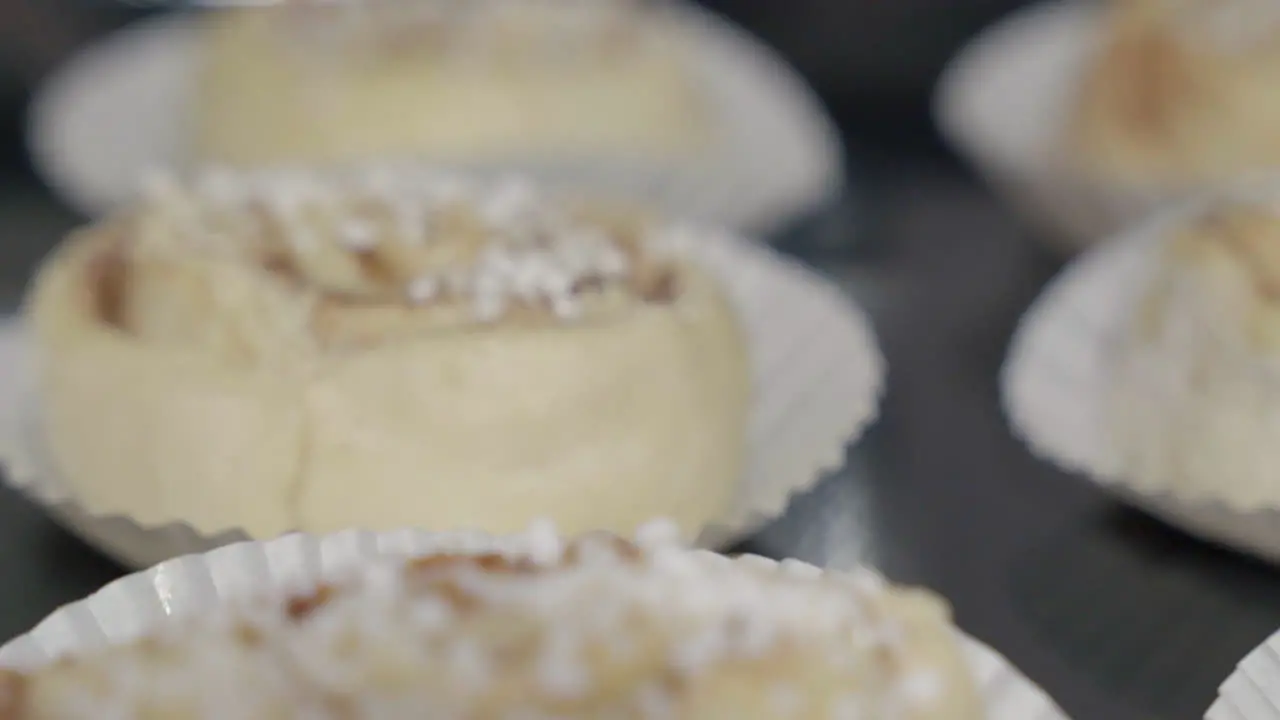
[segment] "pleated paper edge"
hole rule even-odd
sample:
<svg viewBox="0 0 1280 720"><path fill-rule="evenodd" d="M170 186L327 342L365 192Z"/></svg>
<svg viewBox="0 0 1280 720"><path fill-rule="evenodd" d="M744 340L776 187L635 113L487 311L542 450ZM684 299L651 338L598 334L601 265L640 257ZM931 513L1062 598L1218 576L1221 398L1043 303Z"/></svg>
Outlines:
<svg viewBox="0 0 1280 720"><path fill-rule="evenodd" d="M728 147L716 151L709 163L694 163L686 167L658 168L603 162L589 176L612 188L641 193L669 212L721 223L755 235L775 232L798 217L837 197L846 184L842 142L831 118L804 79L773 50L751 34L713 12L682 2L670 6L682 32L693 35L701 52L696 72L718 79L707 82L714 115L728 121L718 134L737 139ZM41 87L28 112L28 143L40 173L56 191L87 216L97 216L116 204L120 197L105 181L84 180L83 161L69 155L68 129L64 121L79 100L91 61L114 60L127 51L127 43L152 43L171 53L187 51L190 42L175 42L174 37L190 30L190 17L163 17L139 22L108 37L75 56ZM542 164L514 162L538 174ZM173 110L172 125L183 123L181 108ZM179 66L191 62L184 56L169 64Z"/></svg>
<svg viewBox="0 0 1280 720"><path fill-rule="evenodd" d="M671 237L676 249L689 252L720 278L745 324L756 389L748 436L748 459L741 498L729 517L705 527L699 545L721 549L750 536L786 511L793 496L811 490L821 479L844 464L847 450L877 417L886 379L885 363L868 317L839 287L799 263L737 236L692 227ZM200 532L178 519L169 524L145 526L117 513L95 513L78 505L57 477L36 424L38 404L34 370L30 364L20 319L0 328L0 358L11 352L17 369L0 378L0 393L10 393L9 402L0 403L0 465L5 466L4 481L44 507L64 527L131 569L145 568L171 557L201 552L249 537L237 529Z"/></svg>
<svg viewBox="0 0 1280 720"><path fill-rule="evenodd" d="M1173 199L1183 199L1183 193L1115 186L1071 172L1062 162L1057 144L1037 143L1035 148L1019 147L1013 138L1022 134L1008 123L1025 123L1027 108L1062 106L1070 101L1071 89L1077 85L1081 60L1087 53L1088 29L1100 22L1101 4L1068 0L1044 0L1014 11L992 25L962 49L946 67L934 92L933 115L948 143L994 188L1042 232L1036 236L1064 252L1073 253L1088 249ZM991 98L995 86L1005 90L999 98ZM1040 111L1057 120L1066 113ZM1009 78L1017 72L1016 88Z"/></svg>
<svg viewBox="0 0 1280 720"><path fill-rule="evenodd" d="M290 535L267 542L241 542L204 554L181 557L113 582L85 599L58 609L29 632L0 648L0 664L19 668L36 666L61 656L98 649L108 644L126 642L167 623L253 594L277 595L303 589L360 565L362 561L379 556L408 556L436 552L520 551L520 537L495 538L476 532L429 533L424 531L404 530L386 533L350 531L323 536ZM1024 677L999 653L957 630L958 637L987 708L988 720L1068 720L1043 691ZM744 555L733 562L776 565L776 560Z"/></svg>
<svg viewBox="0 0 1280 720"><path fill-rule="evenodd" d="M1280 196L1280 180L1240 182L1169 207L1075 259L1049 283L1018 323L1000 374L1001 404L1011 431L1035 456L1086 478L1128 503L1206 540L1247 552L1271 563L1280 563L1280 496L1269 506L1260 503L1245 506L1226 496L1215 496L1206 490L1191 491L1137 484L1122 475L1117 458L1101 435L1106 424L1100 399L1107 343L1121 333L1142 285L1133 281L1156 259L1160 241L1175 227L1225 199L1271 200ZM1057 390L1050 402L1034 400L1035 395L1046 396L1049 386L1079 388L1082 384L1094 390ZM1068 320L1089 331L1073 338L1064 326ZM1074 437L1062 429L1071 426L1089 429ZM1042 368L1048 362L1058 363L1052 372ZM1104 272L1112 283L1104 286L1100 277Z"/></svg>
<svg viewBox="0 0 1280 720"><path fill-rule="evenodd" d="M1243 659L1232 674L1220 686L1218 696L1205 715L1205 720L1280 720L1280 632L1277 632Z"/></svg>

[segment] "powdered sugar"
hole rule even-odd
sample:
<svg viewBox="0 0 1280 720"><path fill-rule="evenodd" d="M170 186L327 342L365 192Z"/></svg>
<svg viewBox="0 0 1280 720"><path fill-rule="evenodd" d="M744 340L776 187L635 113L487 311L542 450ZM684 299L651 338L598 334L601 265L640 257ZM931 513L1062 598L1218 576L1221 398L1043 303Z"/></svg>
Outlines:
<svg viewBox="0 0 1280 720"><path fill-rule="evenodd" d="M378 167L344 173L210 171L186 184L162 177L146 186L144 211L169 219L168 231L190 237L192 248L214 245L229 223L264 242L275 242L296 255L314 254L327 245L349 254L376 257L393 279L377 278L377 282L394 282L407 303L421 305L447 300L468 304L475 322L496 322L515 306L544 308L563 321L582 316L582 294L613 288L629 289L636 272L636 253L655 259L657 253L642 227L634 227L636 237L621 237L617 229L575 213L565 201L541 196L534 186L518 177L483 183L416 169Z"/></svg>
<svg viewBox="0 0 1280 720"><path fill-rule="evenodd" d="M643 527L633 545L602 534L565 542L544 522L522 536L503 540L502 563L481 552L437 556L413 563L388 557L342 577L314 601L300 605L234 607L164 635L160 641L171 646L194 643L165 674L180 692L200 693L228 678L244 678L245 657L268 658L257 681L221 703L209 702L201 717L254 717L228 708L263 707L268 694L281 694L297 707L318 697L379 717L408 716L393 709L430 707L446 716L468 713L500 686L511 693L513 678L526 678L531 685L520 691L531 707L610 696L608 708L627 707L640 717L673 718L683 690L707 674L787 648L806 647L805 656L843 670L892 681L818 698L782 673L765 694L776 706L804 707L806 717L903 719L936 702L945 687L946 673L911 653L889 607L895 600L882 584L860 578L867 570L847 577L761 562L734 561L680 547L666 523ZM128 708L141 697L156 697L152 679L117 657L99 704ZM226 628L250 627L254 640L239 645ZM274 678L262 673L281 664L289 670ZM858 635L878 639L869 645L849 642ZM607 676L608 692L597 684ZM404 686L397 678L417 678Z"/></svg>

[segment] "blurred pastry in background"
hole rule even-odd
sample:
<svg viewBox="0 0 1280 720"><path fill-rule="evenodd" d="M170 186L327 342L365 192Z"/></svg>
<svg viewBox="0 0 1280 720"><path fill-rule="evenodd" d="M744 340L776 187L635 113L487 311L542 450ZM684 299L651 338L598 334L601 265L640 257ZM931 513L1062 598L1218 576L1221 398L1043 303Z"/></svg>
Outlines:
<svg viewBox="0 0 1280 720"><path fill-rule="evenodd" d="M1142 488L1177 491L1178 496L1196 500L1219 500L1243 509L1280 503L1280 477L1275 470L1280 460L1280 211L1276 202L1232 200L1174 226L1158 249L1160 258L1128 333L1116 347L1112 400L1117 446L1125 475Z"/></svg>
<svg viewBox="0 0 1280 720"><path fill-rule="evenodd" d="M493 551L440 552L411 560L384 557L288 601L262 598L189 619L141 641L29 671L0 673L0 715L11 720L80 720L88 718L221 718L228 720L283 718L512 718L516 717L809 720L977 720L985 714L945 603L925 591L893 587L869 570L828 574L805 564L729 558L679 548L646 529L635 543L600 534L563 542L552 531L496 540Z"/></svg>
<svg viewBox="0 0 1280 720"><path fill-rule="evenodd" d="M196 160L245 166L300 162L334 162L413 154L441 161L577 159L680 160L698 152L708 141L707 108L677 26L654 0L359 0L348 3L285 2L275 6L210 14L194 116Z"/></svg>
<svg viewBox="0 0 1280 720"><path fill-rule="evenodd" d="M206 533L239 528L258 538L295 530L464 526L505 533L545 515L573 533L594 528L628 532L650 516L673 516L690 536L729 511L742 473L750 394L749 361L738 319L716 278L661 243L671 229L644 215L607 204L541 196L520 180L474 184L412 169L328 173L211 173L190 182L158 182L138 204L74 235L43 265L27 303L41 357L43 416L52 457L77 500L93 513L127 515L145 527L181 520Z"/></svg>
<svg viewBox="0 0 1280 720"><path fill-rule="evenodd" d="M1111 0L1097 54L1086 73L1072 125L1069 152L1073 162L1100 179L1135 188L1169 189L1210 184L1243 174L1280 168L1280 93L1280 4L1272 0Z"/></svg>

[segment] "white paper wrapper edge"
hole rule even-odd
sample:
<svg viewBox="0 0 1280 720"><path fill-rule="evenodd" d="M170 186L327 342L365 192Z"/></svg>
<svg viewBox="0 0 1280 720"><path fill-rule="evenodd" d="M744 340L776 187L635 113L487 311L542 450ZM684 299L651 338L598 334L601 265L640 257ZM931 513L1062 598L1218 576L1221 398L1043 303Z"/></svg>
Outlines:
<svg viewBox="0 0 1280 720"><path fill-rule="evenodd" d="M223 601L256 593L301 590L374 556L419 554L452 550L480 551L495 547L493 539L478 533L430 533L409 530L380 534L351 531L322 537L293 535L266 542L242 542L201 555L179 558L114 582L88 598L54 612L29 633L0 648L0 665L28 668L62 655L94 650L108 644L129 641L170 620L218 606ZM962 635L961 639L988 708L988 720L1067 720L1042 691L1013 669L1004 658L977 641ZM760 558L745 558L746 562L769 562ZM499 542L497 550L513 549Z"/></svg>
<svg viewBox="0 0 1280 720"><path fill-rule="evenodd" d="M1247 656L1228 679L1220 686L1218 698L1205 715L1206 720L1280 720L1280 633L1276 633Z"/></svg>
<svg viewBox="0 0 1280 720"><path fill-rule="evenodd" d="M884 362L868 319L835 285L766 248L726 235L693 230L675 235L677 249L692 254L720 277L745 323L756 380L755 406L749 429L749 455L741 499L731 516L706 532L700 542L707 547L717 547L750 534L784 511L792 495L812 487L826 472L842 466L847 448L876 417L885 379ZM14 368L0 377L0 460L6 468L5 480L44 505L68 528L130 567L143 568L175 556L201 552L247 536L235 530L204 535L183 524L145 529L124 516L98 516L76 504L61 485L44 450L36 419L39 405L22 326L15 324L0 332L0 366Z"/></svg>

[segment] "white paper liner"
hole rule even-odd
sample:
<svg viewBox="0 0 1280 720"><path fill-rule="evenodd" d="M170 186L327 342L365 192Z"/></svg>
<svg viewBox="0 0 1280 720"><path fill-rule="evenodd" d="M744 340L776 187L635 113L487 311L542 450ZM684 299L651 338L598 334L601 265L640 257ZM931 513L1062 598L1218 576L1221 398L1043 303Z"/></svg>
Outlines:
<svg viewBox="0 0 1280 720"><path fill-rule="evenodd" d="M267 542L241 542L205 554L182 557L114 582L87 598L57 610L28 633L0 648L0 665L18 668L35 667L58 657L85 652L132 640L167 623L216 608L226 602L253 596L295 592L332 579L374 557L417 555L431 552L513 550L480 533L434 533L406 530L380 534L352 531L323 536L295 534ZM1010 666L1008 661L989 648L957 631L988 709L988 720L1067 720L1046 694ZM740 561L774 563L759 557L745 557ZM518 538L506 538L498 542L518 542Z"/></svg>
<svg viewBox="0 0 1280 720"><path fill-rule="evenodd" d="M940 80L934 100L934 118L949 143L964 156L983 178L1044 233L1042 237L1062 250L1074 252L1086 248L1150 213L1153 209L1187 193L1144 190L1105 183L1071 172L1063 163L1066 126L1085 65L1096 47L1105 3L1052 0L1017 10L981 34L953 59Z"/></svg>
<svg viewBox="0 0 1280 720"><path fill-rule="evenodd" d="M717 16L684 3L671 4L695 54L695 69L706 89L719 142L708 161L675 168L666 168L584 163L516 165L551 182L610 189L654 202L668 213L758 233L775 231L791 218L837 196L844 184L843 151L840 136L811 89L781 58L749 34ZM183 15L144 22L115 34L76 57L46 83L32 104L29 141L35 163L50 185L72 205L91 216L104 212L132 195L135 181L147 171L181 166L186 158L186 133L198 39L197 18Z"/></svg>
<svg viewBox="0 0 1280 720"><path fill-rule="evenodd" d="M748 430L748 464L733 514L704 531L699 544L719 548L748 536L784 511L792 494L810 488L827 472L842 466L847 448L876 416L884 382L884 362L868 319L837 286L767 248L726 235L696 231L671 234L675 249L696 259L720 278L744 325L754 378L754 402ZM147 529L125 517L98 517L78 506L60 481L46 452L38 421L39 405L23 322L13 321L0 326L0 457L7 482L46 507L67 528L131 568L144 568L171 557L207 551L225 543L248 538L240 531L205 537L184 524Z"/></svg>
<svg viewBox="0 0 1280 720"><path fill-rule="evenodd" d="M1220 687L1218 697L1205 716L1205 720L1280 720L1280 632L1278 632L1242 660L1233 673Z"/></svg>
<svg viewBox="0 0 1280 720"><path fill-rule="evenodd" d="M1025 314L1012 341L1001 377L1002 402L1013 430L1036 455L1090 479L1132 505L1200 537L1280 563L1280 497L1272 499L1275 509L1256 503L1244 506L1240 497L1214 496L1210 487L1184 491L1140 485L1125 476L1111 431L1112 421L1107 404L1112 351L1127 330L1135 306L1144 290L1169 229L1227 197L1239 200L1274 198L1280 191L1277 187L1245 187L1222 191L1159 216L1089 252L1069 265L1048 287Z"/></svg>

